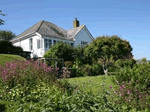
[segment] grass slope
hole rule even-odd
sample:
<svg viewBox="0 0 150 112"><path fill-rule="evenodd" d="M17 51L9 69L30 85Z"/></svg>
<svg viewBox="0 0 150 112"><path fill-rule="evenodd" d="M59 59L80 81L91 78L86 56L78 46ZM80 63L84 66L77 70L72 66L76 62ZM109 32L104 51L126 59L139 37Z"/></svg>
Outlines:
<svg viewBox="0 0 150 112"><path fill-rule="evenodd" d="M24 60L26 59L18 55L14 55L6 54L0 54L0 65L3 65L7 62L19 60Z"/></svg>
<svg viewBox="0 0 150 112"><path fill-rule="evenodd" d="M91 91L95 94L96 94L102 91L103 89L103 85L102 87L103 81L103 77L107 78L105 80L106 89L110 89L109 88L110 85L114 86L114 85L111 80L113 76L88 76L86 77L82 77L74 78L64 79L66 80L71 84L76 85L80 88L84 90L85 92L89 92Z"/></svg>

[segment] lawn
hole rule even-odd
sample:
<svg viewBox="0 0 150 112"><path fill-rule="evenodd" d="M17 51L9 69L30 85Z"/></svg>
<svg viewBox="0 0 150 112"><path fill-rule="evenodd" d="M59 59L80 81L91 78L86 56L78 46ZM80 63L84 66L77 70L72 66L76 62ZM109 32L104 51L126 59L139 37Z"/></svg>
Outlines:
<svg viewBox="0 0 150 112"><path fill-rule="evenodd" d="M3 65L7 62L19 60L23 60L26 59L22 57L17 55L4 54L0 54L0 65Z"/></svg>
<svg viewBox="0 0 150 112"><path fill-rule="evenodd" d="M95 94L96 94L102 91L103 89L103 85L102 87L103 82L103 78L105 78L104 82L105 80L106 89L111 89L109 88L111 84L113 86L114 86L113 82L111 80L113 76L105 76L99 75L101 76L93 76L81 77L75 78L63 79L66 80L71 84L79 86L78 87L86 92L90 92L91 91Z"/></svg>

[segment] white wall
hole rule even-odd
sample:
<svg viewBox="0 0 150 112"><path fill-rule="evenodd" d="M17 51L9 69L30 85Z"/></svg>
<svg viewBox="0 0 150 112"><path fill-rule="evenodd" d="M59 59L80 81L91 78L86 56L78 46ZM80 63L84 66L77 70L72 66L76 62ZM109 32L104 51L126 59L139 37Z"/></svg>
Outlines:
<svg viewBox="0 0 150 112"><path fill-rule="evenodd" d="M44 45L41 47L43 48L37 49L37 40L40 39L41 39L43 43L44 41L41 35L36 34L36 35L28 38L20 41L21 42L14 43L13 45L22 47L23 49L23 51L27 51L31 52L31 58L36 57L42 57L44 53ZM30 50L29 47L29 40L30 38L34 39L32 40L33 42L33 50Z"/></svg>
<svg viewBox="0 0 150 112"><path fill-rule="evenodd" d="M16 46L20 47L20 42L17 42L12 45Z"/></svg>
<svg viewBox="0 0 150 112"><path fill-rule="evenodd" d="M75 39L75 46L77 46L82 43L80 42L83 41L90 43L92 42L92 38L94 37L91 36L85 26L76 36Z"/></svg>

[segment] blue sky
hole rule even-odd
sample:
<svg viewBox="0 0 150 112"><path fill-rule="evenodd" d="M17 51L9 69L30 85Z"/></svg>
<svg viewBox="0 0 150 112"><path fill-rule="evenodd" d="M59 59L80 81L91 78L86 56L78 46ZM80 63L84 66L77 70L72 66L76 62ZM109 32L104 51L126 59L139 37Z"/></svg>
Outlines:
<svg viewBox="0 0 150 112"><path fill-rule="evenodd" d="M5 20L5 25L0 25L0 29L6 30L10 30L17 35L38 22L44 20L51 22L67 30L73 27L73 21L76 16L80 22L80 25L85 24L93 36L94 37L105 35L117 35L124 39L128 40L133 48L133 54L135 59L140 59L146 57L150 61L150 1L148 0L72 0L16 0L2 0L0 3L0 10L7 14L7 16L0 16L0 18Z"/></svg>

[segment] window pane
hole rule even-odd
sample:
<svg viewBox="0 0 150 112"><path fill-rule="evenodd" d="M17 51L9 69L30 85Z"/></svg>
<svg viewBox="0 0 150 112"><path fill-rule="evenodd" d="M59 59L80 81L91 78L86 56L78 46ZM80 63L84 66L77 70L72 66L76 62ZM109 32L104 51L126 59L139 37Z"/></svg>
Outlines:
<svg viewBox="0 0 150 112"><path fill-rule="evenodd" d="M32 40L32 38L30 38L29 41L29 49L32 50L33 48L32 43L33 45Z"/></svg>
<svg viewBox="0 0 150 112"><path fill-rule="evenodd" d="M41 38L41 48L43 48L43 40Z"/></svg>
<svg viewBox="0 0 150 112"><path fill-rule="evenodd" d="M45 48L49 47L48 46L47 43L47 39L44 40Z"/></svg>
<svg viewBox="0 0 150 112"><path fill-rule="evenodd" d="M72 48L74 45L74 43L71 43Z"/></svg>
<svg viewBox="0 0 150 112"><path fill-rule="evenodd" d="M56 44L56 40L53 40L53 44L55 45Z"/></svg>

